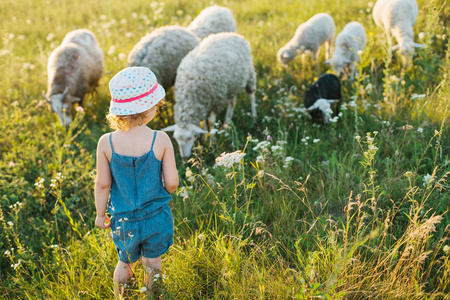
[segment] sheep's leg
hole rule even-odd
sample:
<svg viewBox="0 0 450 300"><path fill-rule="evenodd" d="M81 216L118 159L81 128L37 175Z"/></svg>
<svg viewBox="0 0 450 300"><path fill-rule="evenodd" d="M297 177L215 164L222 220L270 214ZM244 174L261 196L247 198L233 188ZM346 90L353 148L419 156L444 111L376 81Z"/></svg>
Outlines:
<svg viewBox="0 0 450 300"><path fill-rule="evenodd" d="M236 97L231 98L233 99L229 99L228 104L227 110L225 118L225 122L223 123L227 124L231 119L233 115L233 111L236 103Z"/></svg>
<svg viewBox="0 0 450 300"><path fill-rule="evenodd" d="M257 116L256 108L255 95L253 91L252 93L248 93L249 98L251 105L251 109L253 118L256 118Z"/></svg>
<svg viewBox="0 0 450 300"><path fill-rule="evenodd" d="M211 112L208 119L210 129L214 128L214 124L216 121L216 115L214 111L211 111Z"/></svg>
<svg viewBox="0 0 450 300"><path fill-rule="evenodd" d="M354 77L356 69L356 67L355 63L351 63L350 65L351 75L350 77L351 81L354 81Z"/></svg>
<svg viewBox="0 0 450 300"><path fill-rule="evenodd" d="M330 59L331 55L331 51L332 41L326 41L325 43L325 47L326 51L325 54L325 58L326 60Z"/></svg>

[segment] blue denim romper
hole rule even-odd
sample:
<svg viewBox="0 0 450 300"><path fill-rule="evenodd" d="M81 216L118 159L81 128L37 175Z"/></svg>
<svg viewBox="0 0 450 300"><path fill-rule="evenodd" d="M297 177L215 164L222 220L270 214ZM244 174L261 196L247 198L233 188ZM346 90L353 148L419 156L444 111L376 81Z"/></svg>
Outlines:
<svg viewBox="0 0 450 300"><path fill-rule="evenodd" d="M111 215L111 227L113 240L120 260L125 263L133 263L138 260L141 255L148 258L156 258L167 252L169 247L173 244L173 219L168 203L171 199L171 195L164 189L161 173L161 162L154 156L153 147L157 132L155 131L150 151L140 157L123 156L114 152L110 133L109 138L112 151L110 166L112 181L108 210Z"/></svg>

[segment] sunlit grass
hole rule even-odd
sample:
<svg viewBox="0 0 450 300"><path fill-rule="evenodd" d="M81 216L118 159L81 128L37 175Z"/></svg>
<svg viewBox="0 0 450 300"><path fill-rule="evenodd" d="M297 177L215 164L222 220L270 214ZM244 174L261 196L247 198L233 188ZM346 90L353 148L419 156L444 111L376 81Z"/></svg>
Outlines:
<svg viewBox="0 0 450 300"><path fill-rule="evenodd" d="M295 1L241 1L216 1L234 11L239 31L251 44L258 78L257 91L258 118L255 123L250 116L245 93L239 95L233 121L229 126L216 126L217 132L197 141L191 160L184 163L177 157L181 183L170 204L175 220L175 244L163 258L164 279L157 281L162 299L310 299L316 298L385 299L445 299L450 292L449 194L450 150L449 127L450 93L449 89L450 59L448 22L450 7L445 1L419 1L420 11L414 38L428 47L418 51L411 69L402 70L400 56L390 55L385 34L372 22L370 1L317 1L310 3ZM94 228L93 181L95 177L95 149L98 138L109 130L104 119L110 100L107 83L112 76L126 66L126 55L142 37L156 27L178 24L185 27L211 1L12 1L0 2L1 31L0 42L0 125L0 268L0 299L105 299L113 297L112 273L118 258L108 232ZM365 25L368 41L355 82L343 81L343 104L338 122L325 127L311 124L301 105L306 88L328 67L322 64L316 69L311 59L296 58L286 69L276 62L276 51L292 37L297 26L317 12L328 12L334 17L339 32L348 21L358 21ZM46 88L46 66L48 57L67 32L77 28L87 28L95 33L105 55L105 70L97 91L85 98L85 112L73 111L75 121L68 131L60 127L41 95ZM138 263L134 279L126 289L125 297L130 299L156 298L142 292L144 272ZM173 123L173 94L170 90L166 105L150 126L161 128ZM215 161L221 153L245 152L225 168Z"/></svg>

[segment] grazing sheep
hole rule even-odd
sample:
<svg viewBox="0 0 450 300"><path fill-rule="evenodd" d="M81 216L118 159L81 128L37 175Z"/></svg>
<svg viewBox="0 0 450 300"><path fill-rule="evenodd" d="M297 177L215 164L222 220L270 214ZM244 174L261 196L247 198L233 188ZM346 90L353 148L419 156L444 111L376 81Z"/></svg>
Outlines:
<svg viewBox="0 0 450 300"><path fill-rule="evenodd" d="M127 67L139 66L143 66L152 70L156 76L159 83L167 90L174 84L178 66L183 58L193 49L199 44L199 38L193 33L183 27L177 26L166 26L157 29L142 38L129 53Z"/></svg>
<svg viewBox="0 0 450 300"><path fill-rule="evenodd" d="M346 64L350 65L351 73L350 79L353 80L356 69L356 63L359 63L360 59L358 52L363 50L365 46L366 42L366 33L364 27L360 23L356 22L349 22L344 28L338 35L335 42L335 46L333 55L331 59L325 62L330 63L334 71L339 77Z"/></svg>
<svg viewBox="0 0 450 300"><path fill-rule="evenodd" d="M414 48L421 48L426 46L413 42L414 34L413 27L416 21L418 13L418 6L416 0L378 0L374 6L373 11L373 18L377 26L383 28L387 34L390 40L391 35L395 37L398 43L399 44L392 48L393 51L398 50L402 56L403 62L403 66L406 67L410 58L411 58L414 53Z"/></svg>
<svg viewBox="0 0 450 300"><path fill-rule="evenodd" d="M48 80L47 94L43 93L44 98L50 103L52 111L56 113L59 119L60 123L64 126L71 124L70 108L72 103L78 102L81 106L85 93L93 92L97 86L103 72L104 60L102 51L98 44L94 35L91 31L84 29L80 29L68 33L65 37L60 45L50 55L47 66Z"/></svg>
<svg viewBox="0 0 450 300"><path fill-rule="evenodd" d="M188 27L188 29L192 31L201 39L205 38L211 34L214 34L222 32L237 32L236 22L231 11L227 8L215 5L206 8L202 10L198 16L192 21Z"/></svg>
<svg viewBox="0 0 450 300"><path fill-rule="evenodd" d="M320 46L325 43L326 51L325 55L327 60L331 54L331 46L333 42L335 34L335 24L333 19L329 14L323 13L319 13L310 18L310 19L298 27L292 39L283 47L278 51L277 56L279 62L285 64L291 61L299 53L304 54L306 50L311 50L314 61L317 61Z"/></svg>
<svg viewBox="0 0 450 300"><path fill-rule="evenodd" d="M235 33L218 33L205 39L181 61L175 83L175 101L174 112L175 124L164 129L164 131L174 131L174 137L179 145L181 157L186 158L190 156L196 135L207 132L198 126L202 121L209 117L210 122L215 122L215 115L227 108L225 124L231 119L236 101L236 95L245 88L250 98L252 114L256 118L255 92L256 86L256 76L253 64L250 45L243 37Z"/></svg>
<svg viewBox="0 0 450 300"><path fill-rule="evenodd" d="M341 98L341 84L339 78L333 74L328 74L328 73L320 76L309 88L306 93L304 101L304 106L310 114L314 122L319 122L321 121L326 124L329 122L332 114L337 115L339 107L338 105ZM332 104L334 104L334 109L332 109Z"/></svg>

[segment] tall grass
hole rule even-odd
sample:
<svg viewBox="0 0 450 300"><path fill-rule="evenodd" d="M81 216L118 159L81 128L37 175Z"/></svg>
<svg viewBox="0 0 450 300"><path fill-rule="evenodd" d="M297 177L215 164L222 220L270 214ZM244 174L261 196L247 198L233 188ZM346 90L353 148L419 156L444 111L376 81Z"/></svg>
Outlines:
<svg viewBox="0 0 450 300"><path fill-rule="evenodd" d="M189 162L177 161L182 184L170 203L175 221L175 244L163 258L163 276L157 280L158 295L142 293L144 273L139 266L124 295L130 299L316 299L447 299L450 292L449 193L449 92L450 56L448 20L450 9L446 1L419 1L420 12L414 38L428 46L415 55L412 68L403 71L400 56L390 52L384 32L373 24L370 1L317 1L313 3L285 0L277 1L216 1L230 8L236 17L238 30L251 43L258 80L257 90L258 118L254 123L249 113L245 92L239 96L233 122L226 126L216 125L217 133L198 140ZM154 28L170 24L187 25L210 1L48 1L1 1L0 78L0 190L0 297L6 299L101 299L113 297L112 273L118 258L108 232L94 228L93 181L95 177L95 149L98 138L109 130L104 120L109 101L108 80L127 64L124 58L141 37ZM295 59L286 69L276 62L276 51L290 39L298 25L317 12L329 12L334 18L339 32L348 21L360 21L366 28L368 40L355 82L343 81L344 102L338 122L325 127L312 124L302 110L302 99L309 84L328 68L321 63L317 69L311 59ZM75 120L68 130L62 129L40 95L46 88L46 65L49 53L58 45L66 33L76 28L88 28L94 32L105 54L105 71L97 91L85 99L85 112L74 112ZM151 125L156 129L173 123L173 94L169 91L166 105ZM232 153L239 150L243 153L226 168L215 161L223 152Z"/></svg>

